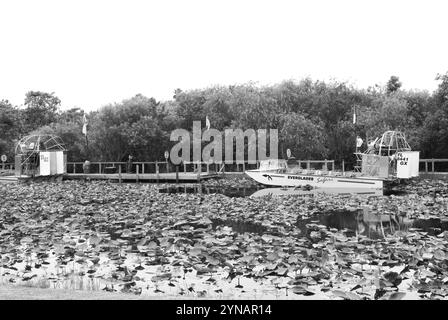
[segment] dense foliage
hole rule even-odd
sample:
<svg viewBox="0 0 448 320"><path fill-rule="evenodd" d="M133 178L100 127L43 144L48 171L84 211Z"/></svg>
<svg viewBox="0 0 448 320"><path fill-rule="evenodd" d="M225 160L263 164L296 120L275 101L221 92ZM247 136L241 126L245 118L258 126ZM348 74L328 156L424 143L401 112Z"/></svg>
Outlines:
<svg viewBox="0 0 448 320"><path fill-rule="evenodd" d="M69 150L68 161L92 160L113 161L125 160L130 153L139 161L151 161L163 159L163 152L171 148L170 133L177 128L192 129L193 121L200 120L204 131L206 115L211 123L211 127L220 130L228 128L279 129L279 157L285 157L288 147L297 159L320 159L325 158L350 163L353 159L355 137L359 135L366 141L376 137L386 130L403 130L413 149L421 151L421 158L448 158L448 73L436 77L440 82L437 90L433 92L403 90L398 77L392 76L384 88L374 87L358 89L346 83L314 81L308 78L299 82L287 81L275 85L259 87L251 83L231 86L219 86L188 91L175 90L173 100L161 102L139 94L120 103L110 104L86 114L88 121L88 145L81 131L84 113L80 108L61 108L62 102L54 93L28 92L23 106L14 106L7 100L0 100L0 153L13 157L15 144L20 137L35 132L52 132L62 137ZM357 114L356 125L352 121L354 108Z"/></svg>

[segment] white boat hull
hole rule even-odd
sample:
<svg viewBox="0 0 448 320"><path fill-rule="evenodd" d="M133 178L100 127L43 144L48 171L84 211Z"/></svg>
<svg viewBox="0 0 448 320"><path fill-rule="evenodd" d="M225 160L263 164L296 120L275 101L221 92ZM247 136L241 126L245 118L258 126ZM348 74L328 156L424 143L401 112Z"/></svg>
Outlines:
<svg viewBox="0 0 448 320"><path fill-rule="evenodd" d="M383 189L383 180L373 178L357 177L332 176L326 175L297 174L291 173L280 173L265 171L253 170L249 170L244 172L251 178L264 185L273 186L280 186L297 187L309 185L315 188L340 188Z"/></svg>
<svg viewBox="0 0 448 320"><path fill-rule="evenodd" d="M290 195L299 196L313 196L321 194L335 194L344 195L353 194L371 196L383 196L383 189L355 188L320 188L309 190L305 190L297 189L293 187L286 188L274 187L269 188L264 188L257 191L249 196L253 198L268 196L292 196Z"/></svg>

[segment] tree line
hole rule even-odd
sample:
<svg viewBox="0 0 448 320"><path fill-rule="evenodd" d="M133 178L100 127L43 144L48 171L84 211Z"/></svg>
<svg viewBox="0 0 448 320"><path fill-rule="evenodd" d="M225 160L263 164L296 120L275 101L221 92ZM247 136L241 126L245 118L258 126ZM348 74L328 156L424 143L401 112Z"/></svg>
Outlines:
<svg viewBox="0 0 448 320"><path fill-rule="evenodd" d="M279 157L285 158L288 148L297 159L331 159L353 164L356 137L359 136L366 141L381 135L385 130L398 130L404 132L413 150L419 150L422 158L448 158L448 73L437 75L438 87L434 92L403 90L398 77L392 76L384 87L375 86L364 89L356 88L345 82L333 82L315 81L309 78L266 86L258 86L252 83L228 86L215 86L207 88L185 91L177 88L171 100L161 101L138 94L119 103L108 104L97 110L86 113L82 108L61 109L62 101L53 93L34 91L26 92L24 106L14 106L7 99L0 100L0 154L6 154L12 160L17 141L25 135L47 133L59 135L67 145L69 161L124 161L131 153L136 161L161 161L165 150L169 150L176 142L170 141L170 134L174 129L183 128L191 131L193 121L201 121L204 129L206 116L210 119L211 127L222 131L227 128L254 129L279 129ZM88 121L87 134L88 146L81 130L84 114ZM356 110L356 123L353 123L353 110Z"/></svg>

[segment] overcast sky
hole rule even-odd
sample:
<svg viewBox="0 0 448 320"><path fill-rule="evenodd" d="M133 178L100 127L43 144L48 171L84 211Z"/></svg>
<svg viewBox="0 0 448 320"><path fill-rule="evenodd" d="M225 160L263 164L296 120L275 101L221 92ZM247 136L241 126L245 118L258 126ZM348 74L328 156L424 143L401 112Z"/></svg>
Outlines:
<svg viewBox="0 0 448 320"><path fill-rule="evenodd" d="M30 90L53 92L61 99L64 109L77 106L90 111L108 103L119 102L138 93L161 100L171 99L176 88L184 90L206 87L217 84L229 85L254 81L260 84L273 84L289 79L299 80L308 76L316 80L334 79L345 81L363 89L376 84L384 85L391 75L398 75L405 89L413 88L432 91L437 87L436 74L448 72L448 0L407 1L395 0L353 1L343 0L315 1L183 0L136 1L88 0L65 1L55 0L0 0L0 99L7 99L17 105L23 104L25 93Z"/></svg>

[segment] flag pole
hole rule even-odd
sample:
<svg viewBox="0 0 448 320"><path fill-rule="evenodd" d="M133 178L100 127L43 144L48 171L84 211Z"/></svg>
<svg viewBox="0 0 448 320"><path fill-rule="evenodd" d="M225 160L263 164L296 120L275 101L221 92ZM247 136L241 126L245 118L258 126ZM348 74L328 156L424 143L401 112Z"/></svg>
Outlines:
<svg viewBox="0 0 448 320"><path fill-rule="evenodd" d="M87 158L91 157L90 156L88 141L87 133L85 134L85 138L86 148Z"/></svg>
<svg viewBox="0 0 448 320"><path fill-rule="evenodd" d="M87 130L87 126L88 122L85 114L84 112L83 119L83 125L82 132L85 136L86 151L86 155L88 159L90 156L88 141Z"/></svg>
<svg viewBox="0 0 448 320"><path fill-rule="evenodd" d="M355 130L355 136L356 134L355 141L355 153L358 153L358 137L356 125L356 105L353 105L353 122Z"/></svg>

